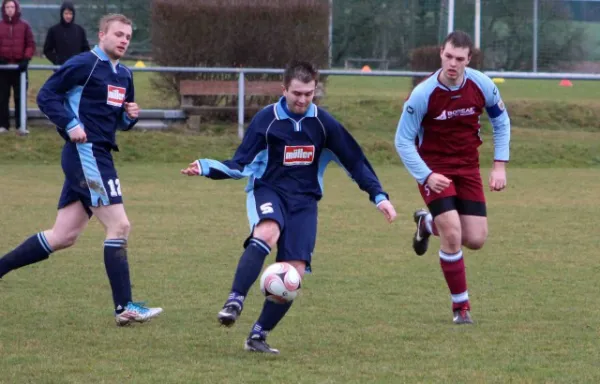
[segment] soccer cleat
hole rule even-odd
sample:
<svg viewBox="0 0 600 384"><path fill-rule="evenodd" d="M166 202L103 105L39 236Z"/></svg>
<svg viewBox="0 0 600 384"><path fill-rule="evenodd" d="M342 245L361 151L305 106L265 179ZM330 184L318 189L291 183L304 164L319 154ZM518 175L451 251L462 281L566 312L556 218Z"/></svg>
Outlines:
<svg viewBox="0 0 600 384"><path fill-rule="evenodd" d="M125 326L135 322L141 323L146 322L159 315L164 310L161 308L148 308L143 306L144 303L139 303L129 302L125 308L123 312L115 315L115 320L118 326Z"/></svg>
<svg viewBox="0 0 600 384"><path fill-rule="evenodd" d="M425 209L416 210L413 216L416 226L416 230L415 234L413 238L413 248L416 254L420 256L426 253L428 247L430 234L427 229L425 223L426 217L428 213Z"/></svg>
<svg viewBox="0 0 600 384"><path fill-rule="evenodd" d="M278 349L272 348L266 343L266 339L263 338L258 335L253 335L247 339L245 343L245 350L247 351L264 353L277 355L280 353Z"/></svg>
<svg viewBox="0 0 600 384"><path fill-rule="evenodd" d="M232 327L241 313L241 308L236 304L228 303L230 304L226 304L218 314L218 319L221 324L227 327Z"/></svg>
<svg viewBox="0 0 600 384"><path fill-rule="evenodd" d="M455 310L453 313L453 320L454 324L473 324L473 321L470 314L470 311L465 309L460 309L462 310Z"/></svg>

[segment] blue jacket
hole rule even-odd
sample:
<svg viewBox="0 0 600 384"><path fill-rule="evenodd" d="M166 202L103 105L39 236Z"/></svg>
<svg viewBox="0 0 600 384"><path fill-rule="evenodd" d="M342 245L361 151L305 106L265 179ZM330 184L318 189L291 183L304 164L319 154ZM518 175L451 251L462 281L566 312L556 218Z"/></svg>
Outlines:
<svg viewBox="0 0 600 384"><path fill-rule="evenodd" d="M275 191L289 201L299 203L309 200L320 200L323 192L323 174L328 163L333 160L343 167L360 188L368 193L371 201L375 203L388 199L374 171L359 145L343 126L324 110L312 104L303 116L295 116L289 112L283 96L277 103L267 106L254 117L247 130L243 140L231 160L221 161L206 159L198 160L202 175L212 179L240 178L249 177L247 191L265 186Z"/></svg>
<svg viewBox="0 0 600 384"><path fill-rule="evenodd" d="M63 64L46 82L40 90L37 97L37 102L40 109L57 127L58 131L66 141L70 141L68 132L78 126L83 127L86 133L88 142L103 145L118 150L116 143L116 129L126 130L131 129L137 121L128 119L124 109L124 102L134 102L134 86L132 73L126 66L117 63L114 67L108 57L97 45L92 50L73 57Z"/></svg>

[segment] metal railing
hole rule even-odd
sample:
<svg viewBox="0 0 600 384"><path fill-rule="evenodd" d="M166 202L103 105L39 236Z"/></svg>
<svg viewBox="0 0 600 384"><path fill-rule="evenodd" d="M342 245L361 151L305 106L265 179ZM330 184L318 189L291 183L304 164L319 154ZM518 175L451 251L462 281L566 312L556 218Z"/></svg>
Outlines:
<svg viewBox="0 0 600 384"><path fill-rule="evenodd" d="M160 67L130 67L133 72L156 72L203 73L221 73L238 74L238 135L241 139L244 133L245 97L245 74L283 74L283 69L266 68L200 67ZM498 77L513 79L549 79L590 80L600 80L600 74L546 72L518 72L484 71L485 74L493 78ZM322 75L345 76L372 76L403 77L426 76L432 72L400 71L381 71L375 70L368 72L357 70L333 70L321 70ZM140 111L140 119L186 119L185 113L181 110L152 109ZM20 119L22 129L27 127L27 116L34 114L26 109L27 96L26 91L26 72L21 72L21 98ZM46 65L30 65L28 70L55 70L60 66ZM18 69L18 65L0 65L0 71L10 69L14 70Z"/></svg>

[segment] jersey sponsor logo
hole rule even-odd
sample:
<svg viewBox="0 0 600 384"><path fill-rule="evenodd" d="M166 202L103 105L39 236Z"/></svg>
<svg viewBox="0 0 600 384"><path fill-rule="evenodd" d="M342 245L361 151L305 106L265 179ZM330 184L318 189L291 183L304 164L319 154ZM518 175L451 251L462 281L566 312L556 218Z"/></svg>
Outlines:
<svg viewBox="0 0 600 384"><path fill-rule="evenodd" d="M108 85L107 92L107 104L112 106L121 107L125 99L126 92L126 88L114 86L112 85Z"/></svg>
<svg viewBox="0 0 600 384"><path fill-rule="evenodd" d="M502 111L503 111L505 110L505 106L502 100L500 100L497 105L498 105L499 109Z"/></svg>
<svg viewBox="0 0 600 384"><path fill-rule="evenodd" d="M315 149L314 145L306 145L304 146L285 146L284 150L284 154L283 165L287 166L304 165L309 165L313 163Z"/></svg>
<svg viewBox="0 0 600 384"><path fill-rule="evenodd" d="M470 107L468 108L463 108L455 110L448 111L444 110L440 115L434 118L436 120L444 120L451 119L457 117L468 116L476 114L475 107Z"/></svg>

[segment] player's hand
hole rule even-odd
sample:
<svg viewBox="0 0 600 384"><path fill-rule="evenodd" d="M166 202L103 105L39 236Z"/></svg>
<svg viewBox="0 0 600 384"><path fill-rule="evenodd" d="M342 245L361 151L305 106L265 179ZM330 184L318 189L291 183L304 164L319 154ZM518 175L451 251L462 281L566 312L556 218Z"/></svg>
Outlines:
<svg viewBox="0 0 600 384"><path fill-rule="evenodd" d="M490 191L501 191L505 189L507 182L506 176L505 163L501 162L495 162L489 177L489 185Z"/></svg>
<svg viewBox="0 0 600 384"><path fill-rule="evenodd" d="M195 162L190 163L186 169L182 169L180 172L185 175L190 176L197 176L201 175L201 171L196 160Z"/></svg>
<svg viewBox="0 0 600 384"><path fill-rule="evenodd" d="M139 116L140 109L137 103L133 102L125 102L124 104L124 108L127 115L129 119L134 120L138 118Z"/></svg>
<svg viewBox="0 0 600 384"><path fill-rule="evenodd" d="M449 186L452 181L448 178L441 174L437 173L433 173L427 178L426 184L432 192L439 194L440 193Z"/></svg>
<svg viewBox="0 0 600 384"><path fill-rule="evenodd" d="M395 219L397 215L397 214L394 207L389 200L382 200L377 206L378 210L382 212L389 223L392 223Z"/></svg>
<svg viewBox="0 0 600 384"><path fill-rule="evenodd" d="M75 143L85 143L87 140L87 136L84 130L81 126L82 125L78 125L77 127L69 131L68 134L69 136L71 141Z"/></svg>

